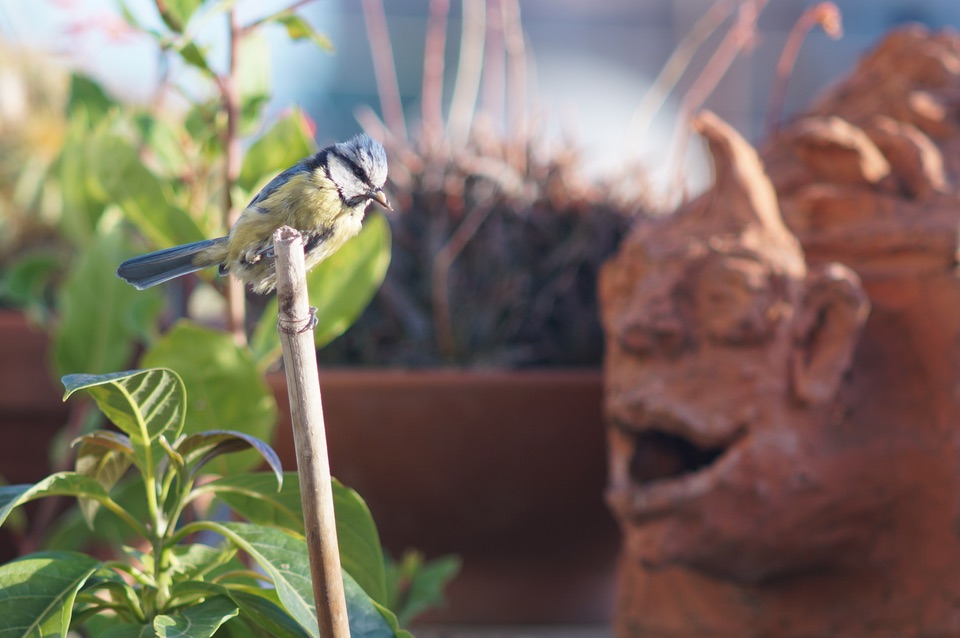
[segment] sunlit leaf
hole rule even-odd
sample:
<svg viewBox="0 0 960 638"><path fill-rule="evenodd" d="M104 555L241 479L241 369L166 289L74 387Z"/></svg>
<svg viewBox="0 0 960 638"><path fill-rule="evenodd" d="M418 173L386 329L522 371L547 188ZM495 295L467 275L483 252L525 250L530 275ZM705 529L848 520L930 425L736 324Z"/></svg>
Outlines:
<svg viewBox="0 0 960 638"><path fill-rule="evenodd" d="M311 25L298 15L294 14L284 14L275 18L275 21L283 25L285 28L289 37L294 40L299 40L308 39L321 49L328 52L334 52L334 47L332 41L326 36L317 32Z"/></svg>
<svg viewBox="0 0 960 638"><path fill-rule="evenodd" d="M183 32L187 24L194 13L200 6L204 0L165 0L162 4L158 3L157 7L162 7L160 14L164 22L169 29L176 32Z"/></svg>
<svg viewBox="0 0 960 638"><path fill-rule="evenodd" d="M375 601L386 605L387 597L385 570L378 532L369 509L358 493L335 480L332 485L337 532L342 566ZM264 473L243 474L225 477L204 485L199 490L212 492L236 512L256 524L277 526L303 532L303 518L298 477L294 471L285 474L282 488L278 491L271 475Z"/></svg>
<svg viewBox="0 0 960 638"><path fill-rule="evenodd" d="M283 472L281 462L275 451L263 441L244 433L226 430L213 430L199 433L190 436L183 440L177 447L177 452L182 455L186 464L192 467L193 472L197 472L204 465L218 456L224 454L253 449L258 452L262 460L266 462L273 472L277 489L281 485L283 478Z"/></svg>
<svg viewBox="0 0 960 638"><path fill-rule="evenodd" d="M239 613L239 609L235 603L227 597L217 596L202 601L186 607L177 613L157 615L153 623L157 638L208 638L214 635L225 622Z"/></svg>
<svg viewBox="0 0 960 638"><path fill-rule="evenodd" d="M19 637L32 638L66 636L72 616L74 601L79 590L90 577L101 565L100 561L86 555L72 552L51 552L30 555L0 566L0 608L3 612L0 616L0 636L7 638Z"/></svg>
<svg viewBox="0 0 960 638"><path fill-rule="evenodd" d="M216 528L251 557L271 578L283 607L313 638L319 638L313 592L305 540L284 530L241 523L216 524ZM343 578L351 634L354 638L393 637L395 633L387 619L365 592L348 574L344 573Z"/></svg>
<svg viewBox="0 0 960 638"><path fill-rule="evenodd" d="M272 393L252 360L248 350L237 345L230 335L222 331L207 328L183 319L163 336L143 357L142 364L149 367L163 366L178 370L190 392L187 408L185 433L190 434L211 430L231 430L262 440L270 440L277 418L277 407ZM261 455L251 452L216 457L207 466L207 471L224 475L249 469L261 462Z"/></svg>
<svg viewBox="0 0 960 638"><path fill-rule="evenodd" d="M164 453L156 441L163 434L170 440L178 437L184 426L186 403L186 392L183 381L176 373L169 369L156 368L112 373L103 375L72 374L62 378L66 390L64 400L79 390L84 390L94 398L103 413L119 428L129 436L135 452L138 466L152 474Z"/></svg>
<svg viewBox="0 0 960 638"><path fill-rule="evenodd" d="M109 498L102 486L94 478L81 476L73 472L60 472L48 476L34 484L5 485L0 487L0 526L4 522L14 508L30 501L51 496L71 496L89 498L103 501Z"/></svg>
<svg viewBox="0 0 960 638"><path fill-rule="evenodd" d="M78 439L75 469L78 475L94 478L108 493L134 461L135 453L130 438L120 433L100 430L84 436ZM96 500L80 499L78 504L88 525L93 528L95 517L100 505Z"/></svg>

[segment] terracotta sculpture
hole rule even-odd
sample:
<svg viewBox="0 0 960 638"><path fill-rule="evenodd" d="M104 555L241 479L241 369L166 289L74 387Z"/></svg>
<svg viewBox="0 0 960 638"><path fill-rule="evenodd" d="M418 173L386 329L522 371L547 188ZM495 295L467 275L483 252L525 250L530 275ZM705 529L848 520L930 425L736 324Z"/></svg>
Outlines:
<svg viewBox="0 0 960 638"><path fill-rule="evenodd" d="M808 116L785 128L763 153L770 178L755 150L719 119L707 113L697 122L716 162L716 184L709 192L669 216L641 223L601 275L600 292L608 350L606 385L610 467L608 500L622 527L624 544L615 623L618 636L696 637L917 636L960 635L960 464L957 453L960 284L955 273L960 200L945 149L960 149L960 46L956 37L913 30L894 34Z"/></svg>

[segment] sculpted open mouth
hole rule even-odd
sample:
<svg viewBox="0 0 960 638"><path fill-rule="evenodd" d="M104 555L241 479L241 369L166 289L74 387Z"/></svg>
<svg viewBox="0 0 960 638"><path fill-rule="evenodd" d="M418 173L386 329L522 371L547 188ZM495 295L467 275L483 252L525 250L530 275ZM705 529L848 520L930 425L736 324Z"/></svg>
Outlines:
<svg viewBox="0 0 960 638"><path fill-rule="evenodd" d="M730 443L702 447L683 436L654 429L627 434L632 437L634 450L629 465L629 474L633 483L642 485L654 482L672 479L697 472L711 465L726 451Z"/></svg>
<svg viewBox="0 0 960 638"><path fill-rule="evenodd" d="M610 504L624 516L635 519L653 516L704 493L717 482L717 468L730 461L737 443L746 436L746 427L729 427L726 432L705 434L703 428L697 428L679 419L660 419L636 424L614 419L610 433L611 455L611 479L607 497Z"/></svg>

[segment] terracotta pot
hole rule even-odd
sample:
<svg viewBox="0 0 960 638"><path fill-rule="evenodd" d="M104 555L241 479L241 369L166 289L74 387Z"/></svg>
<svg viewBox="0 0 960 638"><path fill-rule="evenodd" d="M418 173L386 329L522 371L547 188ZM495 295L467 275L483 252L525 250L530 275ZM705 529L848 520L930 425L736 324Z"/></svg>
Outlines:
<svg viewBox="0 0 960 638"><path fill-rule="evenodd" d="M50 441L66 420L67 409L61 399L63 389L56 387L49 365L49 338L43 331L30 325L21 312L0 310L0 403L0 437L9 444L0 446L0 476L9 483L24 483L37 481L49 473L48 452Z"/></svg>
<svg viewBox="0 0 960 638"><path fill-rule="evenodd" d="M406 547L416 547L430 556L454 552L464 557L464 570L449 591L449 607L430 619L439 622L602 622L608 619L617 542L616 529L602 499L606 476L605 436L601 415L602 382L600 370L483 371L321 370L324 411L333 475L360 492L371 508L385 545L395 556ZM281 373L270 378L284 417L274 442L286 468L296 466L285 383Z"/></svg>
<svg viewBox="0 0 960 638"><path fill-rule="evenodd" d="M56 387L49 365L49 338L43 331L30 325L22 313L10 310L0 310L0 438L4 443L0 448L0 477L9 484L33 483L50 473L49 448L53 438L66 421L67 409L61 399L62 391ZM8 528L1 528L0 533L0 564L16 556L17 548Z"/></svg>

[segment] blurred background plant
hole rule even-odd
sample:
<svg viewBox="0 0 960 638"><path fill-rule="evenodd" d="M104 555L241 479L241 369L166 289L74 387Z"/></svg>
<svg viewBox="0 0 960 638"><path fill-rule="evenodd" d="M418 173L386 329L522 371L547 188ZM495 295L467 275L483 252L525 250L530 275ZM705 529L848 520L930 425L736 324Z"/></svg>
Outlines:
<svg viewBox="0 0 960 638"><path fill-rule="evenodd" d="M395 240L392 261L383 286L351 331L320 352L322 363L409 367L460 365L503 368L560 365L600 366L603 341L597 315L595 284L600 265L611 255L636 215L647 209L642 172L629 176L635 187L631 191L592 179L574 142L548 143L544 122L531 113L526 92L527 59L518 1L463 1L459 56L448 110L443 109L444 48L447 37L449 2L431 2L428 16L419 118L411 135L407 131L383 5L379 0L366 0L363 5L381 101L382 121L371 109L360 109L359 118L373 135L386 140L391 169L390 178L398 212L390 218ZM505 77L484 82L495 68L507 68ZM503 104L503 113L479 109L478 104ZM486 29L489 21L499 24L497 32Z"/></svg>
<svg viewBox="0 0 960 638"><path fill-rule="evenodd" d="M10 53L2 81L11 87L0 99L5 153L0 174L4 225L2 302L27 309L53 331L55 374L103 373L128 367L136 358L179 368L193 391L207 394L205 424L241 417L250 434L269 440L277 409L262 374L279 360L275 303L258 299L258 311L245 316L243 289L229 279L212 279L209 273L159 289L137 291L114 276L118 262L132 254L224 234L242 205L276 173L317 150L314 126L299 109L288 109L268 120L264 111L270 95L269 51L261 31L275 27L329 51L332 45L295 12L301 1L240 25L231 2L202 2L155 3L162 28L145 27L120 3L123 21L98 26L152 41L164 68L152 101L145 106L118 101L87 75L58 71L38 53ZM342 332L370 299L389 261L389 231L384 219L373 214L360 238L311 275L312 301L322 310L316 338L320 346ZM226 62L217 69L197 35L203 24L220 20L230 33ZM71 417L70 439L90 425ZM248 334L255 335L252 349L244 346Z"/></svg>
<svg viewBox="0 0 960 638"><path fill-rule="evenodd" d="M155 2L160 28L146 27L120 2L118 19L78 26L152 41L164 71L147 106L118 100L90 76L65 70L36 51L0 50L0 128L0 225L0 305L24 310L51 333L53 374L102 374L140 365L177 369L189 390L188 435L226 426L249 436L271 441L278 409L264 374L280 361L276 301L249 295L252 309L246 313L244 289L229 279L214 279L211 272L157 289L138 291L115 276L118 263L133 254L225 234L242 206L275 174L317 150L315 125L296 107L268 116L265 109L271 94L269 51L262 31L280 28L290 39L309 41L328 53L333 45L296 12L303 0L240 24L232 2ZM389 264L390 234L385 218L372 212L360 236L310 275L311 302L320 309L316 340L319 347L343 332L369 301ZM79 547L92 541L123 540L108 526L92 534L76 511L55 521L57 502L46 499L21 536L21 553L41 547ZM67 443L103 422L101 415L84 400L72 402L66 427L51 447L53 469L67 468L72 454ZM225 64L217 66L199 35L204 25L217 21L227 26L229 43ZM248 471L261 462L254 453L219 458L210 468L219 473ZM423 582L419 568L406 570L405 584ZM431 577L428 598L446 581ZM117 498L136 509L136 503L122 493ZM419 593L412 604L425 606Z"/></svg>

